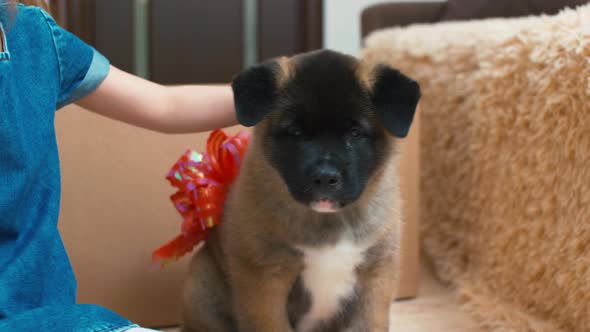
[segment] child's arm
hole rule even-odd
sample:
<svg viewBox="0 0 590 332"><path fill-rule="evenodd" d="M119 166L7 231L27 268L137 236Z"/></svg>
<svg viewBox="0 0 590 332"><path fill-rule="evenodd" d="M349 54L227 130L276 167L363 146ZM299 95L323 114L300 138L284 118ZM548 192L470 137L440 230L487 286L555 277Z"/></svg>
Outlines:
<svg viewBox="0 0 590 332"><path fill-rule="evenodd" d="M163 86L132 75L111 66L110 71L99 87L93 92L76 103L81 106L104 116L144 128L167 133L186 133L210 130L238 124L234 114L233 94L230 86L222 85Z"/></svg>

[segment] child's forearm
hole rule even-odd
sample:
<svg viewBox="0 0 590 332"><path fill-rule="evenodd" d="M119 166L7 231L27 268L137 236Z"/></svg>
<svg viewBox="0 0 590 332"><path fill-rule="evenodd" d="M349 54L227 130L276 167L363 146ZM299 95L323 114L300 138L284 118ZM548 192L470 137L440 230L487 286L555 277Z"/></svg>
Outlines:
<svg viewBox="0 0 590 332"><path fill-rule="evenodd" d="M230 126L238 123L235 117L232 91L229 85L198 85L166 87L137 77L112 67L103 83L93 93L77 102L81 106L101 115L141 127L157 131L169 133L186 133L210 130Z"/></svg>
<svg viewBox="0 0 590 332"><path fill-rule="evenodd" d="M170 132L188 132L208 130L225 127L237 124L234 108L233 97L233 93L229 85L201 85L197 87L193 86L176 86L168 88L171 96L172 105L168 108L168 112L165 116L163 122L167 124Z"/></svg>

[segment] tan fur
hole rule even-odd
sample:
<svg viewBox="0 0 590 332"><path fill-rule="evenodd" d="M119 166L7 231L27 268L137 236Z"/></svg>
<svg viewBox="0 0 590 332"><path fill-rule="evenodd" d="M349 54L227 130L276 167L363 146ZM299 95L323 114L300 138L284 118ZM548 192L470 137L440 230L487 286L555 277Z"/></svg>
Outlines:
<svg viewBox="0 0 590 332"><path fill-rule="evenodd" d="M261 138L265 127L264 123L255 132L254 142L243 167L244 174L236 184L234 194L240 197L228 206L230 215L234 213L240 215L240 221L227 227L228 241L233 249L229 257L239 257L241 252L252 264L250 283L244 282L245 298L252 300L242 304L247 305L261 317L276 317L268 309L283 309L287 303L275 302L290 289L279 287L286 284L290 286L303 267L298 256L291 253L284 254L276 253L276 257L269 257L269 248L260 248L260 236L286 240L296 238L300 230L281 228L279 220L287 215L293 218L308 218L310 222L314 222L312 213L300 206L292 200L277 172L263 160ZM361 327L369 321L374 325L370 331L387 331L389 320L389 308L396 280L395 263L396 248L400 234L400 202L397 177L397 157L392 157L390 161L372 178L358 204L362 206L361 218L365 219L365 235L378 237L377 244L385 246L381 251L375 250L371 259L381 262L375 268L369 269L361 267L359 279L368 293L363 302L361 317L349 331L361 331ZM273 289L267 300L273 302L273 307L266 304L264 283ZM256 328L256 331L292 331L288 329L279 329L277 324L273 329ZM275 195L260 195L261 187L268 187ZM390 137L393 146L396 139ZM273 320L263 319L267 324ZM287 321L285 316L280 326ZM244 216L245 209L251 211ZM258 286L251 287L252 282ZM280 293L275 292L278 286ZM253 222L258 226L252 227Z"/></svg>
<svg viewBox="0 0 590 332"><path fill-rule="evenodd" d="M421 205L423 249L433 262L440 277L454 285L465 308L487 331L590 332L590 135L590 5L574 10L566 10L553 17L535 17L423 25L379 31L368 38L364 59L372 63L385 62L396 66L419 81L423 91L421 122Z"/></svg>
<svg viewBox="0 0 590 332"><path fill-rule="evenodd" d="M366 90L369 91L371 90L373 83L371 78L372 78L371 72L372 74L373 67L372 63L367 61L360 61L356 71L356 76L357 74L358 79Z"/></svg>
<svg viewBox="0 0 590 332"><path fill-rule="evenodd" d="M287 57L281 57L277 59L276 60L276 61L279 66L280 70L277 74L277 81L280 89L281 88L285 86L285 85L293 75L293 71L294 71L292 62L290 61L292 60Z"/></svg>
<svg viewBox="0 0 590 332"><path fill-rule="evenodd" d="M398 276L396 266L399 241L402 235L401 230L401 200L398 189L399 185L397 176L398 172L397 164L398 160L397 152L393 152L392 158L376 175L372 180L365 195L361 199L361 203L367 204L367 219L372 221L370 223L382 228L379 232L381 238L379 242L384 246L383 251L390 254L376 253L372 258L379 263L370 269L361 269L361 286L368 294L361 303L362 319L372 323L370 331L389 331L390 304ZM362 325L354 325L347 331L364 331ZM395 138L390 137L393 146L397 144ZM358 320L354 323L362 324L363 320ZM368 255L371 256L372 250Z"/></svg>
<svg viewBox="0 0 590 332"><path fill-rule="evenodd" d="M292 332L287 314L287 296L304 267L301 253L293 245L314 243L312 228L322 222L318 214L294 201L279 174L267 161L264 155L265 132L276 115L272 114L256 126L238 178L235 183L228 198L223 222L215 231L203 250L195 255L185 293L185 332L205 332L204 326L208 326L209 330L230 331L225 321L216 321L206 312L213 307L226 306L231 293L233 314L237 320L241 332ZM400 201L398 189L396 139L388 134L390 152L385 157L387 161L375 172L358 201L347 208L351 217L360 220L352 230L356 239L367 239L373 244L368 250L365 261L358 267L358 278L361 289L361 313L352 322L349 331L358 331L387 332L389 324L389 309L396 279L396 248L400 234ZM282 85L292 72L290 60L278 60L282 70L277 81ZM341 234L331 234L324 240L330 244L337 241ZM207 282L204 287L202 279L216 279L216 282ZM288 220L307 220L303 225ZM232 291L219 280L226 280Z"/></svg>

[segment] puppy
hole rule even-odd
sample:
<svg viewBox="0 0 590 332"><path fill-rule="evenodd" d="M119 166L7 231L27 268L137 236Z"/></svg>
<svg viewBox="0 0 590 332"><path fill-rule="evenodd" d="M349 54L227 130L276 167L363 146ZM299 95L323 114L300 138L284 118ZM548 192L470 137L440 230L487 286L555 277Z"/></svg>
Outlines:
<svg viewBox="0 0 590 332"><path fill-rule="evenodd" d="M368 69L353 57L326 50L321 50L286 58L275 59L247 69L236 76L232 84L238 121L244 126L256 126L239 175L228 197L223 220L202 249L194 256L184 295L184 332L328 332L333 331L388 332L390 302L394 291L396 246L400 235L400 206L396 162L396 139L406 137L420 96L418 84L398 71L384 65Z"/></svg>

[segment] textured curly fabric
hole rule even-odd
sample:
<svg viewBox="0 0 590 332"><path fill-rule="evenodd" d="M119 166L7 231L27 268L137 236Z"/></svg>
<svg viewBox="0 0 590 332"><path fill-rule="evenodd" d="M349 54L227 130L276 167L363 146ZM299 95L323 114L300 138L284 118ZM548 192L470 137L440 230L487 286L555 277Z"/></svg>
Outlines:
<svg viewBox="0 0 590 332"><path fill-rule="evenodd" d="M421 122L421 213L423 248L441 278L453 284L465 308L488 331L590 331L590 163L590 5L550 16L419 25L376 32L368 38L364 58L371 63L385 62L398 67L420 82L423 92Z"/></svg>

